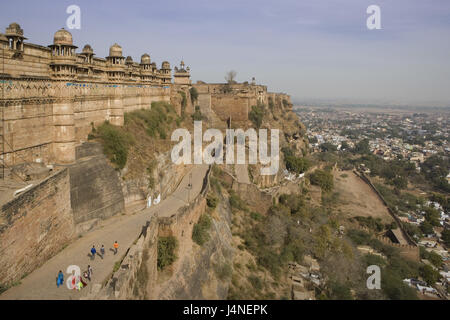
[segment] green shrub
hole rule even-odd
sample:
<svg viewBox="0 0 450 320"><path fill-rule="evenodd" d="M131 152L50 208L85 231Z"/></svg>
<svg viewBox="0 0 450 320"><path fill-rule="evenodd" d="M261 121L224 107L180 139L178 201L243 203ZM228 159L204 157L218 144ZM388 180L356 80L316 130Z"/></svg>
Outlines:
<svg viewBox="0 0 450 320"><path fill-rule="evenodd" d="M147 174L149 182L148 185L149 188L152 189L154 188L156 182L154 177L153 174L155 168L157 163L156 160L152 160L147 168Z"/></svg>
<svg viewBox="0 0 450 320"><path fill-rule="evenodd" d="M426 259L432 263L436 268L438 268L442 267L443 260L441 256L436 253L432 251L427 251L424 247L420 246L420 256L422 259Z"/></svg>
<svg viewBox="0 0 450 320"><path fill-rule="evenodd" d="M251 218L254 220L258 221L262 219L262 218L261 214L260 214L257 212L252 211L250 214Z"/></svg>
<svg viewBox="0 0 450 320"><path fill-rule="evenodd" d="M311 184L320 186L320 187L323 191L328 192L332 190L334 185L333 179L333 175L329 172L323 170L317 169L309 176Z"/></svg>
<svg viewBox="0 0 450 320"><path fill-rule="evenodd" d="M256 276L252 275L250 275L249 277L248 275L248 280L255 289L259 291L262 290L263 286L263 284L260 278Z"/></svg>
<svg viewBox="0 0 450 320"><path fill-rule="evenodd" d="M381 218L373 218L372 216L366 217L360 216L356 216L358 217L354 217L354 218L360 225L368 228L376 232L380 232L384 230L386 225L382 223Z"/></svg>
<svg viewBox="0 0 450 320"><path fill-rule="evenodd" d="M284 157L286 168L290 171L292 171L298 174L299 174L303 173L309 169L311 165L308 159L307 159L303 157L298 157L291 155L289 155Z"/></svg>
<svg viewBox="0 0 450 320"><path fill-rule="evenodd" d="M252 106L248 116L255 126L255 127L259 129L261 127L263 118L265 113L264 110L264 106L259 104L256 106Z"/></svg>
<svg viewBox="0 0 450 320"><path fill-rule="evenodd" d="M197 106L195 107L195 111L191 116L194 121L199 121L203 120L204 117L203 116L200 110L200 108L201 107Z"/></svg>
<svg viewBox="0 0 450 320"><path fill-rule="evenodd" d="M214 209L215 208L217 207L218 201L217 197L216 197L213 195L208 195L207 198L207 206Z"/></svg>
<svg viewBox="0 0 450 320"><path fill-rule="evenodd" d="M123 169L126 164L130 145L133 143L133 139L122 128L112 125L108 122L105 122L97 128L96 132L99 138L101 139L104 150L105 155L110 159L110 161L117 165L119 169Z"/></svg>
<svg viewBox="0 0 450 320"><path fill-rule="evenodd" d="M207 241L209 240L209 235L208 231L211 225L211 219L209 215L207 214L203 214L199 219L199 221L194 225L192 234L192 238L194 242L201 246L202 245Z"/></svg>
<svg viewBox="0 0 450 320"><path fill-rule="evenodd" d="M371 242L371 238L370 234L364 231L355 229L351 229L347 232L347 236L357 245L367 245Z"/></svg>
<svg viewBox="0 0 450 320"><path fill-rule="evenodd" d="M420 269L420 275L428 285L432 286L433 285L437 282L440 277L440 276L439 272L429 265L423 265Z"/></svg>
<svg viewBox="0 0 450 320"><path fill-rule="evenodd" d="M347 284L341 283L336 281L332 281L330 285L330 298L334 300L353 300L353 297L350 290L350 286Z"/></svg>
<svg viewBox="0 0 450 320"><path fill-rule="evenodd" d="M155 138L157 137L156 135L157 133L160 139L166 139L167 135L166 128L172 125L174 118L179 125L180 120L173 106L166 102L152 102L151 109L147 110L147 109L136 110L132 112L125 114L125 124L132 122L138 123L144 127L148 135Z"/></svg>
<svg viewBox="0 0 450 320"><path fill-rule="evenodd" d="M398 274L387 269L383 269L381 277L381 287L383 291L389 299L394 300L417 300L417 295L414 289L405 284L402 279Z"/></svg>
<svg viewBox="0 0 450 320"><path fill-rule="evenodd" d="M194 104L196 100L197 102L198 96L198 92L196 88L195 87L191 87L193 88L190 88L190 92L191 100L192 104Z"/></svg>
<svg viewBox="0 0 450 320"><path fill-rule="evenodd" d="M448 247L450 247L450 229L445 229L442 233L442 240L443 240L445 245Z"/></svg>
<svg viewBox="0 0 450 320"><path fill-rule="evenodd" d="M231 278L232 272L232 268L230 264L229 263L225 263L225 264L218 265L214 265L214 270L218 278L223 281L227 279Z"/></svg>
<svg viewBox="0 0 450 320"><path fill-rule="evenodd" d="M177 247L177 239L171 235L167 237L160 237L158 240L158 253L157 264L158 270L162 271L166 267L170 265L175 261L177 257L175 252Z"/></svg>
<svg viewBox="0 0 450 320"><path fill-rule="evenodd" d="M181 114L183 118L185 115L187 104L187 99L186 94L185 92L180 90L178 93L179 93L182 98L181 105Z"/></svg>
<svg viewBox="0 0 450 320"><path fill-rule="evenodd" d="M230 197L229 199L230 205L233 211L240 210L247 211L248 209L244 201L233 191L230 192Z"/></svg>

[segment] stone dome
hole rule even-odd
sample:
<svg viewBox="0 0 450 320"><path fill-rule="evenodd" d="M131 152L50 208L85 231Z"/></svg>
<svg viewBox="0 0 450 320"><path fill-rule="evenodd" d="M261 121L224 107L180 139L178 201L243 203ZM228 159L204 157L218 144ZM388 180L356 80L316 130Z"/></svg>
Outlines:
<svg viewBox="0 0 450 320"><path fill-rule="evenodd" d="M54 44L57 45L68 45L72 46L73 44L73 39L71 33L63 28L62 28L55 33L54 38Z"/></svg>
<svg viewBox="0 0 450 320"><path fill-rule="evenodd" d="M141 58L141 64L151 64L151 60L150 55L149 55L146 53L142 55Z"/></svg>
<svg viewBox="0 0 450 320"><path fill-rule="evenodd" d="M133 62L133 60L131 56L127 56L126 60L126 64L132 64Z"/></svg>
<svg viewBox="0 0 450 320"><path fill-rule="evenodd" d="M109 54L110 57L122 57L122 47L116 43L110 47Z"/></svg>
<svg viewBox="0 0 450 320"><path fill-rule="evenodd" d="M15 36L23 36L23 30L18 23L12 22L6 29L6 35Z"/></svg>
<svg viewBox="0 0 450 320"><path fill-rule="evenodd" d="M82 51L83 53L87 53L92 54L94 52L92 48L88 43L87 45L85 45Z"/></svg>
<svg viewBox="0 0 450 320"><path fill-rule="evenodd" d="M162 69L170 69L170 63L168 61L164 61L163 63L162 61Z"/></svg>

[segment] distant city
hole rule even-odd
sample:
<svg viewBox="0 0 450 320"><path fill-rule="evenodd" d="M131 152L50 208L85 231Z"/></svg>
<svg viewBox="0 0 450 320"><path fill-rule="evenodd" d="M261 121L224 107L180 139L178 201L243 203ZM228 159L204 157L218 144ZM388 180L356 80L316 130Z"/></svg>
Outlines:
<svg viewBox="0 0 450 320"><path fill-rule="evenodd" d="M295 110L307 128L307 133L313 149L318 149L320 144L327 142L333 144L339 150L344 146L354 147L356 143L364 139L368 139L371 151L387 160L391 160L399 158L406 158L416 163L419 170L418 164L424 161L427 157L440 152L450 152L450 146L449 139L450 109L443 108L440 112L415 111L410 111L406 109L392 109L388 107L378 111L374 108L355 106L347 108L303 107L296 107Z"/></svg>

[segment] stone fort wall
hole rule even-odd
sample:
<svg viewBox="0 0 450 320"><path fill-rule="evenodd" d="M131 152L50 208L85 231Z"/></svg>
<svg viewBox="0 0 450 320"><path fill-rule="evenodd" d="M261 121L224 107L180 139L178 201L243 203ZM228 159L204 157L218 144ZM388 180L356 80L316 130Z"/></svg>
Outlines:
<svg viewBox="0 0 450 320"><path fill-rule="evenodd" d="M2 131L3 130L0 153L4 153L4 160L7 165L14 165L24 161L35 161L39 159L43 162L50 163L73 163L75 159L75 145L87 140L88 135L93 125L97 125L109 120L114 125L123 125L123 119L124 113L143 108L148 109L154 101L170 101L170 86L161 87L146 85L119 84L79 82L67 82L46 80L2 79L3 99L0 99Z"/></svg>
<svg viewBox="0 0 450 320"><path fill-rule="evenodd" d="M212 110L222 121L226 121L231 117L233 121L244 121L248 120L248 114L251 109L251 107L257 105L258 103L267 104L268 98L267 87L262 85L248 84L216 84L198 83L193 85L198 91L198 104L202 111L207 111Z"/></svg>
<svg viewBox="0 0 450 320"><path fill-rule="evenodd" d="M19 280L25 275L33 271L53 256L73 240L75 233L75 227L70 204L70 185L68 169L64 169L49 177L1 207L0 214L0 286Z"/></svg>

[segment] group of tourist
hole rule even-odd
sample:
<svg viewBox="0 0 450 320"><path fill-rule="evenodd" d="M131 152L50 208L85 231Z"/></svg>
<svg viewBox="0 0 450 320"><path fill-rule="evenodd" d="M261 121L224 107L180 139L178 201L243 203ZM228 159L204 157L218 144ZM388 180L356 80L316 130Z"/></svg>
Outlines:
<svg viewBox="0 0 450 320"><path fill-rule="evenodd" d="M93 245L90 251L91 253L91 259L95 259L96 253L97 255L97 249L96 251L95 245ZM113 245L114 250L113 248L112 250L114 253L114 255L117 254L119 245L117 241L115 241ZM101 258L103 259L105 254L105 249L103 243L100 249L100 253L98 253Z"/></svg>
<svg viewBox="0 0 450 320"><path fill-rule="evenodd" d="M75 290L79 290L80 291L83 287L87 286L87 281L89 281L90 283L93 274L93 270L91 266L89 265L88 264L86 272L85 270L82 275L78 275L75 271L72 272L72 276L70 278L70 287ZM64 275L62 271L60 270L57 277L57 287L58 287L64 284Z"/></svg>
<svg viewBox="0 0 450 320"><path fill-rule="evenodd" d="M93 274L93 269L89 264L86 271L84 271L82 275L76 275L74 271L71 278L71 287L75 290L80 290L87 285L87 281L91 282L91 278ZM105 248L102 243L99 254L96 249L94 244L90 251L90 255L92 260L94 260L97 254L103 259L105 255ZM64 273L60 270L57 276L56 280L56 284L58 288L64 284ZM111 249L114 253L115 256L118 252L119 245L116 240L113 245L113 249Z"/></svg>

